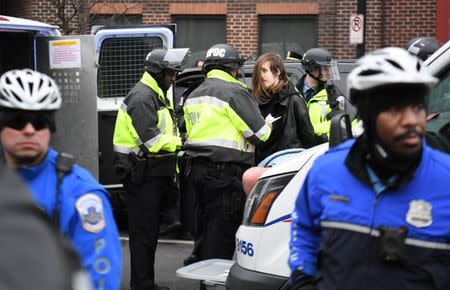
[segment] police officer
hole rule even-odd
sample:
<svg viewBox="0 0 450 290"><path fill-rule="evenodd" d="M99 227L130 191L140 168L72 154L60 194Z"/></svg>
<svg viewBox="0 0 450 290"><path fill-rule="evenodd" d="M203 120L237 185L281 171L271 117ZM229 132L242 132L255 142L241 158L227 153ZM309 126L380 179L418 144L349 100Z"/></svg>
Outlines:
<svg viewBox="0 0 450 290"><path fill-rule="evenodd" d="M256 103L243 83L237 80L237 70L242 66L243 62L238 53L232 46L225 44L215 44L207 52L203 68L207 74L206 80L189 95L184 105L184 114L187 132L187 139L184 145L187 154L190 158L191 168L187 165L186 171L195 189L198 209L202 216L203 230L200 246L200 260L215 258L231 259L235 248L234 235L241 222L242 214L245 198L241 182L242 173L254 162L254 145L267 140L270 134L271 130L262 117Z"/></svg>
<svg viewBox="0 0 450 290"><path fill-rule="evenodd" d="M122 261L118 231L112 213L105 189L100 185L88 171L77 165L72 165L71 159L49 147L51 135L56 129L54 113L61 105L61 95L55 82L46 75L29 69L8 71L0 77L0 134L3 147L4 159L8 167L15 168L29 187L37 204L51 219L59 229L62 234L70 238L75 249L81 258L83 266L88 270L95 289L119 289Z"/></svg>
<svg viewBox="0 0 450 290"><path fill-rule="evenodd" d="M307 177L298 196L292 220L289 262L292 272L287 289L316 289L377 290L416 289L425 290L450 289L450 278L448 274L450 251L450 230L448 223L450 216L450 156L429 147L423 139L426 125L426 97L437 82L418 59L401 48L383 48L362 57L347 78L350 99L356 104L365 128L363 135L339 145L316 160Z"/></svg>
<svg viewBox="0 0 450 290"><path fill-rule="evenodd" d="M431 37L417 37L412 39L406 44L405 49L406 49L412 54L424 61L430 56L437 50L441 47L442 44L436 39Z"/></svg>
<svg viewBox="0 0 450 290"><path fill-rule="evenodd" d="M318 140L323 142L328 139L327 135L330 129L330 120L340 110L339 103L337 99L339 95L335 86L327 81L333 78L333 74L337 74L337 67L331 58L331 54L325 49L321 48L313 48L306 51L301 62L306 74L297 82L296 87L300 93L306 100L310 118L315 134L319 136Z"/></svg>
<svg viewBox="0 0 450 290"><path fill-rule="evenodd" d="M144 65L145 72L140 80L130 91L124 100L117 115L113 141L114 145L116 171L123 179L124 188L127 192L127 206L129 229L129 243L131 258L131 290L165 289L154 284L154 263L158 237L160 216L160 207L163 195L172 184L176 171L176 151L182 146L175 120L172 106L167 96L167 91L175 80L175 75L180 70L180 64L188 49L154 49L147 55Z"/></svg>
<svg viewBox="0 0 450 290"><path fill-rule="evenodd" d="M0 289L24 289L47 290L87 290L92 289L89 277L86 272L82 270L79 258L67 240L55 231L45 214L37 208L28 191L13 171L3 165L0 169L0 231L2 235L0 242Z"/></svg>

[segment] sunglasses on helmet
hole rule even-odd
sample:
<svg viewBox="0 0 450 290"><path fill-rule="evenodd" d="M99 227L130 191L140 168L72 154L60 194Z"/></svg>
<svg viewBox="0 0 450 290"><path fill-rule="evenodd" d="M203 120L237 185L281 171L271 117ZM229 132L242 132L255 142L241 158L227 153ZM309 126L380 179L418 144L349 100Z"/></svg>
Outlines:
<svg viewBox="0 0 450 290"><path fill-rule="evenodd" d="M48 114L40 112L41 113L33 112L25 112L9 112L4 114L1 119L0 123L1 127L6 127L11 128L17 130L21 130L26 127L29 122L37 131L48 128L52 130L53 126L53 118Z"/></svg>

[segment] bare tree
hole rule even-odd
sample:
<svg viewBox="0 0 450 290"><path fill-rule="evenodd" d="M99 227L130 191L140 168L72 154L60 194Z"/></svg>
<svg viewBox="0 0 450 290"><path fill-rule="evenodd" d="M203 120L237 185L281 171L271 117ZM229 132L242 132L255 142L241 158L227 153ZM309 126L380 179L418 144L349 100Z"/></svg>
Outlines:
<svg viewBox="0 0 450 290"><path fill-rule="evenodd" d="M92 21L96 14L91 12L94 7L100 9L105 8L112 14L107 14L111 21L107 21L114 23L115 18L122 16L137 7L141 3L135 4L129 3L125 0L118 0L114 3L122 3L123 5L116 6L101 0L50 0L51 5L53 6L56 12L55 19L49 21L56 25L58 25L64 34L83 34L88 33L92 23Z"/></svg>
<svg viewBox="0 0 450 290"><path fill-rule="evenodd" d="M56 13L55 18L50 20L54 24L59 26L61 30L64 34L83 33L83 25L89 15L89 11L92 6L101 1L99 0L49 0Z"/></svg>

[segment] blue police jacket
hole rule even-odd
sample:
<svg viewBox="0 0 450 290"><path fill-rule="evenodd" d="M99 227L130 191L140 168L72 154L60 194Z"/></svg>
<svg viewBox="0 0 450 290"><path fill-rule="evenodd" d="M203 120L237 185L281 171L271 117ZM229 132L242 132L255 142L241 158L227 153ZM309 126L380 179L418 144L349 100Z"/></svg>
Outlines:
<svg viewBox="0 0 450 290"><path fill-rule="evenodd" d="M379 290L418 289L423 290L450 289L450 155L429 148L424 141L421 159L412 179L405 184L395 189L370 186L355 177L344 163L354 140L350 140L330 150L315 161L296 200L291 229L290 251L289 264L292 271L299 269L308 275L317 277L317 290ZM392 240L381 238L383 232L382 227L399 229L404 226L407 230L403 241L402 258L397 261L390 261L383 255L381 241L392 247Z"/></svg>
<svg viewBox="0 0 450 290"><path fill-rule="evenodd" d="M60 232L71 239L73 246L80 256L83 265L89 272L95 289L117 290L120 286L122 263L122 257L119 236L112 212L105 190L93 177L88 171L78 165L74 165L71 172L63 178L60 190ZM57 179L56 160L58 153L50 148L44 161L36 166L18 169L21 175L29 186L38 205L52 218L53 212L56 202L56 189Z"/></svg>

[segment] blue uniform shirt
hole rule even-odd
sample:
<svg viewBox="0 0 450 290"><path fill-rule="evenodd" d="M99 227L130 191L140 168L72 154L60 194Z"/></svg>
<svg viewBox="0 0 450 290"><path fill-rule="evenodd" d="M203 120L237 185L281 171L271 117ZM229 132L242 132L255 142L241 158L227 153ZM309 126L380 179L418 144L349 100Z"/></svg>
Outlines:
<svg viewBox="0 0 450 290"><path fill-rule="evenodd" d="M377 186L371 187L355 177L345 165L345 160L354 141L350 140L330 150L324 155L319 157L312 166L297 198L292 218L289 263L292 271L299 269L308 275L321 277L317 286L321 289L450 289L449 263L450 253L450 155L431 149L424 141L422 156L412 180L396 189ZM377 241L382 226L397 228L403 227L407 229L407 235L405 240L406 262L400 266L385 263L377 255ZM433 288L433 284L444 286L437 288ZM373 182L378 180L372 175Z"/></svg>
<svg viewBox="0 0 450 290"><path fill-rule="evenodd" d="M60 232L70 238L75 249L81 258L82 264L89 272L95 289L117 290L120 286L122 260L120 242L117 228L105 190L93 177L88 171L78 165L74 165L71 172L63 178L60 190ZM30 188L37 203L52 219L53 211L56 201L56 189L57 179L56 160L58 153L50 148L44 161L37 166L18 169L21 175Z"/></svg>

